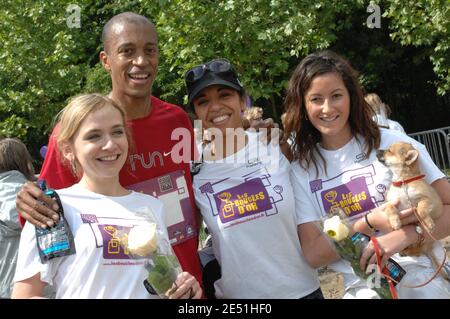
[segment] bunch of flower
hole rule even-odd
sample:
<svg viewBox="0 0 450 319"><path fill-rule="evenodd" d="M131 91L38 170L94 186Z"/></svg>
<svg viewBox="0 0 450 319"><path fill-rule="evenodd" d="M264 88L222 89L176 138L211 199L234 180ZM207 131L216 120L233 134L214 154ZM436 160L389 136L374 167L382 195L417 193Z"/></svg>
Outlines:
<svg viewBox="0 0 450 319"><path fill-rule="evenodd" d="M336 213L323 221L323 232L331 238L335 245L336 250L341 257L349 262L355 274L362 279L367 281L370 288L376 291L381 298L386 299L392 299L392 296L389 284L385 277L377 272L376 275L381 276L380 280L375 281L375 286L372 282L368 282L373 278L369 278L372 274L368 274L360 268L360 259L363 252L364 248L370 240L368 236L357 232L353 236L349 236L349 227L347 219L340 216L342 214L336 214Z"/></svg>
<svg viewBox="0 0 450 319"><path fill-rule="evenodd" d="M153 290L162 298L168 298L177 288L175 281L178 275L182 271L178 260L173 251L165 231L156 222L152 211L148 207L142 211L138 212L138 215L142 216L146 219L146 223L133 227L128 234L128 246L129 254L135 258L145 258L145 267L148 272L147 281Z"/></svg>

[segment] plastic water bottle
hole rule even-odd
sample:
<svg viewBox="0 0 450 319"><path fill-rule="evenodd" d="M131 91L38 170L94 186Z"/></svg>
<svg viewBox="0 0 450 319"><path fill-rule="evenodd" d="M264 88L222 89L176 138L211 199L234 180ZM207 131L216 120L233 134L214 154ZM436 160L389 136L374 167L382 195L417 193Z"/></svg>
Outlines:
<svg viewBox="0 0 450 319"><path fill-rule="evenodd" d="M384 268L383 269L383 273L387 268L388 275L393 281L394 287L402 279L406 272L398 263L391 258L389 258ZM356 232L351 238L353 244L358 248L357 250L359 254L358 258L360 258L364 249L370 241L370 237L362 233ZM383 275L381 279L382 284L387 284L386 278Z"/></svg>
<svg viewBox="0 0 450 319"><path fill-rule="evenodd" d="M73 235L69 225L64 215L63 207L58 195L53 189L47 187L45 181L39 179L38 185L43 192L48 196L54 199L58 205L59 209L57 213L59 214L59 220L57 224L52 227L44 229L35 226L35 231L36 235L38 252L42 263L45 263L53 258L71 255L76 253Z"/></svg>

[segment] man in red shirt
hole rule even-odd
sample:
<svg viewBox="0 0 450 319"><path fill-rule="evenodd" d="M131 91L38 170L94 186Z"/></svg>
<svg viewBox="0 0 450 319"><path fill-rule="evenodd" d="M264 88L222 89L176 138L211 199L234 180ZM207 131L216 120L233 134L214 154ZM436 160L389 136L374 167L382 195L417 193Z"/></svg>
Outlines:
<svg viewBox="0 0 450 319"><path fill-rule="evenodd" d="M102 38L104 49L100 54L100 60L112 79L112 90L108 96L126 109L133 142L129 152L128 160L120 172L120 183L127 188L143 192L158 198L165 204L165 219L170 241L184 271L191 273L202 284L201 268L197 253L198 243L198 220L193 195L189 161L193 157L189 152L194 152L193 130L187 114L179 107L152 96L152 86L156 76L159 62L159 54L156 28L146 17L129 12L125 12L115 16L108 21L103 30ZM45 227L50 226L59 218L53 211L38 202L43 201L50 207L57 205L32 182L26 184L18 194L16 203L17 209L23 218L37 226ZM46 156L39 178L46 181L48 186L55 189L68 187L78 181L67 164L63 163L55 141L60 127L56 126L50 137Z"/></svg>

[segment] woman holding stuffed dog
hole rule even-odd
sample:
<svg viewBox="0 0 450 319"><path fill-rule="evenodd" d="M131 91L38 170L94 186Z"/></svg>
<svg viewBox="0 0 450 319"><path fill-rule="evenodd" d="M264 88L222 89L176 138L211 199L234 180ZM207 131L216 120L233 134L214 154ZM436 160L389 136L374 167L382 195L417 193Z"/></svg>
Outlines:
<svg viewBox="0 0 450 319"><path fill-rule="evenodd" d="M434 241L425 231L421 233L412 209L400 212L402 227L394 232L383 212L378 208L384 202L391 183L391 174L388 168L378 161L376 155L376 149L387 149L392 143L402 141L410 143L420 151L419 164L425 179L438 193L444 204L444 211L436 221L433 237L440 239L450 235L450 185L443 174L435 165L423 145L405 135L391 130L379 129L372 119L373 112L364 100L364 96L355 71L345 59L330 51L312 53L301 61L291 77L285 102L286 114L286 137L295 132L294 155L291 176L294 187L299 234L305 256L311 266L317 268L330 263L330 267L343 274L346 291L344 298L378 298L377 294L367 286L366 282L356 277L349 264L339 258L329 241L314 223L325 218L332 207L341 207L354 222L351 230L373 235L375 229L379 230L377 238L383 265L391 256L408 272L396 287L399 298L450 298L450 284L440 275L423 287L409 288L427 282L436 272L429 258L424 255L417 257L401 256L397 253L415 244ZM369 242L360 260L362 269L376 262L373 245ZM445 250L436 242L434 252L443 260Z"/></svg>

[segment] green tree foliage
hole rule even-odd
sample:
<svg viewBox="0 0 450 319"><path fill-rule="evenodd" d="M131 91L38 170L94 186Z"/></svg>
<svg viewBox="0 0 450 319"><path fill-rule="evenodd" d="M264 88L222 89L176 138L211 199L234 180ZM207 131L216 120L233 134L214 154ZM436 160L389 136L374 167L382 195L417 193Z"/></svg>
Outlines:
<svg viewBox="0 0 450 319"><path fill-rule="evenodd" d="M381 17L381 28L367 28L366 19L369 15L366 4L358 8L353 6L350 14L336 16L336 25L341 27L336 31L336 39L330 48L335 51L346 56L360 73L360 79L367 92L377 92L393 111L392 117L401 123L409 133L445 126L449 126L450 104L448 91L443 96L436 95L440 76L434 70L430 55L434 50L434 46L425 44L420 46L405 45L393 39L393 24L390 17ZM381 14L388 12L388 0L380 3ZM448 41L448 36L444 35L439 39L443 42ZM448 64L450 59L446 58Z"/></svg>
<svg viewBox="0 0 450 319"><path fill-rule="evenodd" d="M88 69L87 60L88 56L84 50L93 40L79 29L69 29L66 24L65 9L70 1L59 1L57 6L56 2L46 1L19 1L7 0L2 2L3 9L0 13L0 41L1 45L0 58L0 135L20 137L30 146L35 149L34 141L43 141L39 137L46 133L51 125L51 121L62 105L66 98L79 92Z"/></svg>
<svg viewBox="0 0 450 319"><path fill-rule="evenodd" d="M392 31L391 36L393 40L400 43L404 46L426 47L428 55L433 65L433 69L439 79L434 83L437 87L439 95L443 95L450 90L450 41L449 37L450 25L450 2L447 0L391 0L386 2L387 8L384 16L390 19L389 27Z"/></svg>
<svg viewBox="0 0 450 319"><path fill-rule="evenodd" d="M99 0L3 0L0 16L0 135L22 137L36 158L40 146L46 143L54 118L70 97L79 93L98 91L107 93L111 86L108 74L103 70L98 60L102 27L109 18L120 12L133 11L148 16L157 25L160 43L161 59L158 78L154 86L154 94L173 103L182 104L186 102L183 78L185 71L200 62L219 57L226 57L236 65L242 81L252 99L265 106L265 114L276 118L280 115L284 90L292 70L305 55L315 50L331 48L348 57L362 73L361 78L367 89L377 91L400 106L416 100L415 91L426 90L432 103L448 109L449 75L449 0L383 0L378 2L383 14L381 29L368 29L366 25L368 0L342 0L338 2L327 0L306 1L294 0L132 0ZM73 2L81 8L81 28L69 28L66 22L70 13L65 10ZM414 67L397 67L406 60ZM409 72L421 68L426 70L412 76ZM444 97L437 97L435 91Z"/></svg>
<svg viewBox="0 0 450 319"><path fill-rule="evenodd" d="M291 59L305 54L312 50L325 49L335 38L328 30L335 14L339 9L334 6L326 7L327 1L315 1L313 5L309 2L302 1L258 0L236 0L220 1L177 0L166 3L157 21L161 35L161 50L164 54L166 69L162 71L176 75L169 90L164 90L167 97L183 88L183 74L189 67L207 60L218 57L226 57L235 65L242 81L253 99L265 98L273 101L274 96L280 96L286 84ZM181 12L180 16L171 13L177 11Z"/></svg>

